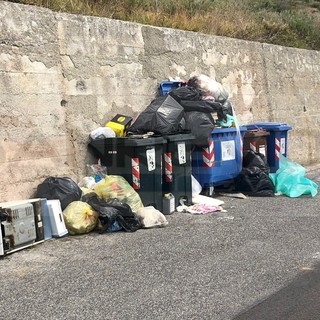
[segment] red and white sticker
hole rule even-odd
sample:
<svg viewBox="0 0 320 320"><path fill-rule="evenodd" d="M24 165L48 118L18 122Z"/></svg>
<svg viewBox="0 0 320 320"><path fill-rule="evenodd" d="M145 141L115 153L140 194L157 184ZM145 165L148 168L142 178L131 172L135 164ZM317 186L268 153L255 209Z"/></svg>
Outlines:
<svg viewBox="0 0 320 320"><path fill-rule="evenodd" d="M280 154L282 154L284 155L286 151L286 139L284 138L275 138L275 159L278 160L280 159Z"/></svg>
<svg viewBox="0 0 320 320"><path fill-rule="evenodd" d="M256 142L255 141L251 141L249 144L250 150L254 151L255 153L257 151Z"/></svg>
<svg viewBox="0 0 320 320"><path fill-rule="evenodd" d="M275 138L275 159L278 160L280 159L281 148L280 143L280 138Z"/></svg>
<svg viewBox="0 0 320 320"><path fill-rule="evenodd" d="M167 152L169 153L164 153L165 171L165 181L168 183L172 182L172 156L171 152Z"/></svg>
<svg viewBox="0 0 320 320"><path fill-rule="evenodd" d="M140 189L140 177L139 162L139 158L132 158L132 186L135 190Z"/></svg>
<svg viewBox="0 0 320 320"><path fill-rule="evenodd" d="M209 140L209 144L208 147L202 149L203 167L208 168L210 168L214 166L214 145L213 140Z"/></svg>

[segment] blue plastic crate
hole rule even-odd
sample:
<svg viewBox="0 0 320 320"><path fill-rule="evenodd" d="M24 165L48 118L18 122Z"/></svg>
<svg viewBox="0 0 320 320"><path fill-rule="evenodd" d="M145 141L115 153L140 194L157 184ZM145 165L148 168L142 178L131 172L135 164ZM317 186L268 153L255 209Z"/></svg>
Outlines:
<svg viewBox="0 0 320 320"><path fill-rule="evenodd" d="M164 81L162 82L161 82L159 87L160 95L163 96L170 92L172 90L180 87L184 85L184 83L179 81Z"/></svg>
<svg viewBox="0 0 320 320"><path fill-rule="evenodd" d="M258 122L256 123L246 125L248 130L261 129L265 130L270 133L267 137L267 158L268 164L270 168L270 172L273 173L277 171L279 167L279 163L280 153L286 157L287 153L287 132L292 129L289 125L281 123L271 122Z"/></svg>
<svg viewBox="0 0 320 320"><path fill-rule="evenodd" d="M238 128L217 128L212 131L212 135L209 146L208 148L204 148L196 147L192 154L192 175L198 180L202 187L208 187L222 185L224 182L234 178L239 174L242 169L243 147L243 138L247 127L242 126Z"/></svg>

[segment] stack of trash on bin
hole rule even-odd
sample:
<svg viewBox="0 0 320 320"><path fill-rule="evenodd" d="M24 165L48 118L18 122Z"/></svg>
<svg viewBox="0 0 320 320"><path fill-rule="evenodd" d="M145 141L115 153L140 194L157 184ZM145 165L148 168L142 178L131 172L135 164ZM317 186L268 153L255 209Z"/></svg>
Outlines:
<svg viewBox="0 0 320 320"><path fill-rule="evenodd" d="M108 133L101 138L96 131L91 133L90 137L89 148L101 164L106 166L108 174L123 176L140 196L144 206L152 206L165 214L170 214L181 204L186 206L194 204L192 197L192 153L195 148L208 148L212 139L212 131L217 125L226 124L235 124L232 120L233 108L228 98L228 94L220 83L204 75L192 76L187 82L161 82L160 87L160 95L151 101L149 105L134 119L119 114L106 125L109 128L116 128L114 137ZM236 132L236 127L231 130ZM237 143L237 149L241 149Z"/></svg>

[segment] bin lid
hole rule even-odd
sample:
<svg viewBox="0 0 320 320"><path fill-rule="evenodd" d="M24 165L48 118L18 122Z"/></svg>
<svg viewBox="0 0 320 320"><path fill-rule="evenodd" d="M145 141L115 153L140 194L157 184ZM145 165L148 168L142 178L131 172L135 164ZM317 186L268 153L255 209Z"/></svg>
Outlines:
<svg viewBox="0 0 320 320"><path fill-rule="evenodd" d="M92 139L89 144L93 147L97 147L108 146L112 145L113 146L115 145L120 146L131 147L150 146L167 143L166 142L166 140L162 137L137 138L119 137L109 137L111 138L96 139L94 140Z"/></svg>
<svg viewBox="0 0 320 320"><path fill-rule="evenodd" d="M249 129L247 130L260 129L265 129L269 131L285 131L293 129L288 125L284 123L270 122L257 122L252 124L248 124L245 126Z"/></svg>
<svg viewBox="0 0 320 320"><path fill-rule="evenodd" d="M221 133L225 133L236 132L238 129L238 128L234 127L227 127L223 128L214 128L212 132L214 134ZM247 127L245 126L239 126L239 128L240 131L246 131L247 129Z"/></svg>
<svg viewBox="0 0 320 320"><path fill-rule="evenodd" d="M170 142L179 141L190 141L195 139L195 136L193 134L189 133L179 133L181 134L177 134L167 135L163 136L166 140Z"/></svg>
<svg viewBox="0 0 320 320"><path fill-rule="evenodd" d="M110 144L115 145L115 144L120 146L131 147L138 147L151 146L159 144L163 144L167 141L162 137L158 137L142 138L136 138L120 137L116 137L114 138L105 138L105 144L108 145Z"/></svg>

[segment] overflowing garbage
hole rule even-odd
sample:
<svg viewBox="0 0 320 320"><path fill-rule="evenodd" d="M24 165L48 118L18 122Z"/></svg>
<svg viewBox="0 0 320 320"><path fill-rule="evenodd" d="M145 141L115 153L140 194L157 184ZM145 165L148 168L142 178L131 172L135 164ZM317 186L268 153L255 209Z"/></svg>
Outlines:
<svg viewBox="0 0 320 320"><path fill-rule="evenodd" d="M258 123L241 126L227 92L220 83L203 74L193 76L187 81L164 81L159 84L159 96L155 97L135 119L127 115L117 114L105 124L87 133L89 137L88 150L96 157L96 163L85 165L88 173L76 182L69 177L49 176L37 186L34 198L0 204L0 256L55 237L79 235L95 232L102 234L117 232L135 232L141 229L164 227L169 225L168 216L177 212L199 215L227 212L223 207L224 201L218 198L219 194L239 194L238 198L257 197L273 197L277 195L296 197L307 195L316 196L318 188L317 184L306 178L304 168L286 158L287 146L287 132L292 128L287 125L276 123ZM20 233L18 223L23 223L27 232Z"/></svg>

